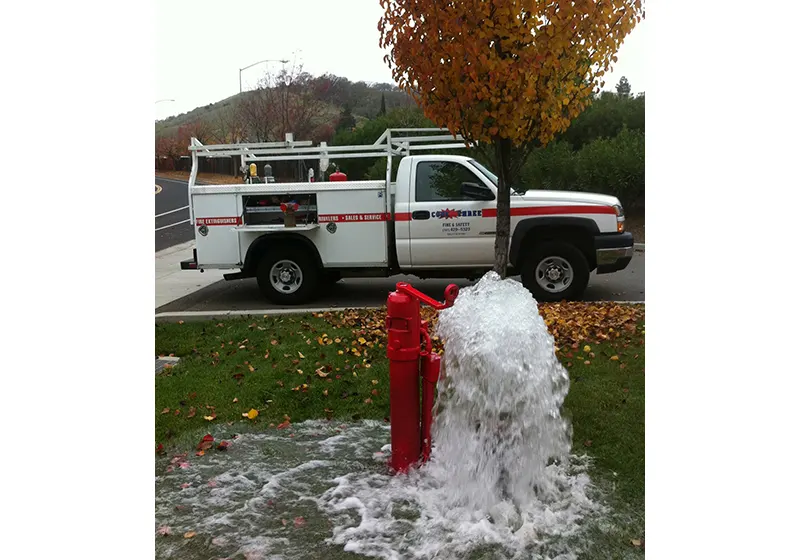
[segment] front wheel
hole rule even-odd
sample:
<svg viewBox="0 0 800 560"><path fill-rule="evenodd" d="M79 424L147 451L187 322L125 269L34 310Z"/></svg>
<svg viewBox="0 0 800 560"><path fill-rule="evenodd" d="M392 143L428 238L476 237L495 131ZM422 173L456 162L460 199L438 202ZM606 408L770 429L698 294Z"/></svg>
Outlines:
<svg viewBox="0 0 800 560"><path fill-rule="evenodd" d="M522 283L534 296L538 302L553 302L563 300L572 300L580 298L587 286L590 272L587 260L583 253L576 247L570 243L554 241L538 243L526 259L521 271Z"/></svg>
<svg viewBox="0 0 800 560"><path fill-rule="evenodd" d="M264 295L275 304L294 305L304 303L312 299L315 294L319 280L319 271L314 261L306 251L292 247L270 250L261 260L258 267L256 276L259 287Z"/></svg>

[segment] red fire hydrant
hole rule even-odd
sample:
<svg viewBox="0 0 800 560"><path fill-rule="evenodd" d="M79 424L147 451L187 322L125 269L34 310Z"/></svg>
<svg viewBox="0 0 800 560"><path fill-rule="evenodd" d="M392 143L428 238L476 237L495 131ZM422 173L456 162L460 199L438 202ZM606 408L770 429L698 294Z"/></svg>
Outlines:
<svg viewBox="0 0 800 560"><path fill-rule="evenodd" d="M445 303L438 302L404 282L397 282L396 291L390 293L387 300L387 356L390 362L391 468L398 472L405 472L420 461L426 462L430 454L432 414L435 390L440 368L440 356L432 353L428 325L420 316L420 301L439 310L450 307L458 294L458 287L452 283L445 290ZM422 403L420 411L420 382L422 378ZM421 350L422 336L425 340L425 351Z"/></svg>

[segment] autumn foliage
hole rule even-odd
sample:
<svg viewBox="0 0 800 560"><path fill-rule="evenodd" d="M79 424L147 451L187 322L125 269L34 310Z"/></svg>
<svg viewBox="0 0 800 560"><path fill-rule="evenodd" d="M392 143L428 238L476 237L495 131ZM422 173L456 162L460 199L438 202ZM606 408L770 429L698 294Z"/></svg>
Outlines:
<svg viewBox="0 0 800 560"><path fill-rule="evenodd" d="M644 14L639 0L532 1L510 0L441 2L437 0L381 0L385 13L380 26L382 31L381 46L393 48L386 58L392 68L394 78L424 109L426 116L471 140L493 142L497 137L510 139L516 146L535 138L545 145L587 106L593 91L604 85L603 78L616 58L615 54L622 41Z"/></svg>
<svg viewBox="0 0 800 560"><path fill-rule="evenodd" d="M568 127L570 123L591 101L593 93L604 85L603 78L616 60L616 53L623 40L644 16L641 0L579 0L575 1L483 0L380 0L385 12L379 23L380 46L392 50L385 58L399 86L411 95L432 121L464 137L468 143L486 143L493 146L493 162L500 177L496 251L504 245L500 274L505 274L509 223L509 184L514 182L531 149L545 145Z"/></svg>

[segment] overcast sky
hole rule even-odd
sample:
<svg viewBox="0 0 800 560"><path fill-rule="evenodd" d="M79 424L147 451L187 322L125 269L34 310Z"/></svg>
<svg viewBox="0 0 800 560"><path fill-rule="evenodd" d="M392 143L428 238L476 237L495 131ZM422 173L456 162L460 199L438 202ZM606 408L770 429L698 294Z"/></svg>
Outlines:
<svg viewBox="0 0 800 560"><path fill-rule="evenodd" d="M156 100L175 99L156 103L156 118L161 119L221 100L239 92L239 69L264 59L291 59L303 64L304 69L314 75L329 73L345 77L352 81L393 82L390 70L383 60L384 52L378 47L379 35L377 25L382 13L379 0L229 0L223 3L216 0L156 0ZM623 74L630 82L634 92L645 91L644 55L646 22L642 21L628 37L618 53L618 62L603 89L612 89ZM242 72L243 89L253 88L268 67L280 69L280 62L270 62L257 65Z"/></svg>

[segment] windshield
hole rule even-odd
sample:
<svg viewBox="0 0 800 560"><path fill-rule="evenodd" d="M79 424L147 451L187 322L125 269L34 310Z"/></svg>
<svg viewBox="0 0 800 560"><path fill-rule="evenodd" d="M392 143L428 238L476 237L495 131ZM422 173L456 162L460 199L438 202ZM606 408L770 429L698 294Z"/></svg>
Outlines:
<svg viewBox="0 0 800 560"><path fill-rule="evenodd" d="M493 173L484 166L472 158L469 162L481 171L493 184L496 188L498 185L498 176ZM524 194L526 189L516 187L512 184L510 187L512 191L516 194Z"/></svg>
<svg viewBox="0 0 800 560"><path fill-rule="evenodd" d="M498 177L481 164L472 158L469 162L480 170L493 184L496 188L498 185Z"/></svg>

